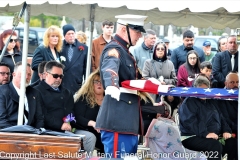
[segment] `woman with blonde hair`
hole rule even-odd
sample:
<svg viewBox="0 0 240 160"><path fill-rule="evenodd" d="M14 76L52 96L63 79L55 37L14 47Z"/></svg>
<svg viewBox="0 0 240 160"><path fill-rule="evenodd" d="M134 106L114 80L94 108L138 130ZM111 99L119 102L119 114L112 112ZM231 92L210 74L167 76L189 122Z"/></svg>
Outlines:
<svg viewBox="0 0 240 160"><path fill-rule="evenodd" d="M97 139L96 144L95 146L98 148L100 153L104 153L104 149L103 145L101 141L100 133L98 133L95 129L96 120L98 112L102 103L102 101L104 97L104 91L100 78L100 73L99 69L98 69L93 72L90 75L86 81L83 85L74 96L74 103L75 101L74 110L75 116L77 123L80 128L78 129L82 129L91 132L95 135Z"/></svg>
<svg viewBox="0 0 240 160"><path fill-rule="evenodd" d="M31 64L32 69L34 72L31 80L31 84L39 79L38 72L38 65L43 61L50 61L55 60L59 62L61 62L60 57L60 52L62 48L63 42L62 33L61 35L61 30L58 26L52 25L45 31L43 39L43 44L41 44L35 49L32 61L32 66Z"/></svg>
<svg viewBox="0 0 240 160"><path fill-rule="evenodd" d="M86 44L87 42L87 38L86 34L82 31L78 31L76 34L76 39L81 43Z"/></svg>

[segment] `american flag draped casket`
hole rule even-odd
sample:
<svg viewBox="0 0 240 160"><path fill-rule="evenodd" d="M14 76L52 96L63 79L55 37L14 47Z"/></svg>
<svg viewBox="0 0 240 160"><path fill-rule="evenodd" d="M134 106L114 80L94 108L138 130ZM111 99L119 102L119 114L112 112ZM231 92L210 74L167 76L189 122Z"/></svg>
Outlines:
<svg viewBox="0 0 240 160"><path fill-rule="evenodd" d="M174 87L170 85L159 85L154 83L149 80L128 80L122 82L122 87L128 88L129 89L141 91L155 94L168 95L174 96L189 97L209 98L214 99L236 100L238 100L238 92L240 91L231 89L230 90L226 89L210 88L205 88L185 87Z"/></svg>

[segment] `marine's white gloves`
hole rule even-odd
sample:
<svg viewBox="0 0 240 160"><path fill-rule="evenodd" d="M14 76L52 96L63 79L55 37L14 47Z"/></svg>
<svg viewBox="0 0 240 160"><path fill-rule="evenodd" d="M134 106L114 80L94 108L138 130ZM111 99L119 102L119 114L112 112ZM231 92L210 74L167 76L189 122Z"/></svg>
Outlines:
<svg viewBox="0 0 240 160"><path fill-rule="evenodd" d="M105 89L105 93L106 95L110 95L110 96L118 101L119 101L120 95L120 91L117 87L113 86L107 86L106 91Z"/></svg>
<svg viewBox="0 0 240 160"><path fill-rule="evenodd" d="M159 81L155 78L151 78L147 79L149 80L153 83L157 85L161 85L161 82Z"/></svg>

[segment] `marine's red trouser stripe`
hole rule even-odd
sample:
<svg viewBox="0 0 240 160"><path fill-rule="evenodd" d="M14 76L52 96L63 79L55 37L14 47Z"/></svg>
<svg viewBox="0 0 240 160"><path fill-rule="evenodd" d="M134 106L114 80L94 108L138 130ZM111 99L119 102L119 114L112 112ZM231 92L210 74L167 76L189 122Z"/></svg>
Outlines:
<svg viewBox="0 0 240 160"><path fill-rule="evenodd" d="M117 158L117 154L116 156L117 153L118 147L118 133L116 132L114 132L114 142L113 151L114 157L112 158Z"/></svg>

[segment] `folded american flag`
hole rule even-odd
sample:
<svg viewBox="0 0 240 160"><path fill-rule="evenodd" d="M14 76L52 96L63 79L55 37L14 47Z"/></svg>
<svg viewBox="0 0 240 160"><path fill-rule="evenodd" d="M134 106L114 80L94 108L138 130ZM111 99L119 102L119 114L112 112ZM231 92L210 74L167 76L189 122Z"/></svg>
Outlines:
<svg viewBox="0 0 240 160"><path fill-rule="evenodd" d="M234 100L238 100L238 94L239 90L227 89L209 88L205 88L185 87L178 87L172 88L171 86L167 85L159 85L155 84L148 80L126 80L128 81L124 81L121 83L123 88L124 87L130 89L142 91L156 94L167 95L175 96L188 97L193 97L206 98L217 99Z"/></svg>

